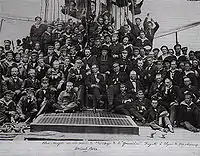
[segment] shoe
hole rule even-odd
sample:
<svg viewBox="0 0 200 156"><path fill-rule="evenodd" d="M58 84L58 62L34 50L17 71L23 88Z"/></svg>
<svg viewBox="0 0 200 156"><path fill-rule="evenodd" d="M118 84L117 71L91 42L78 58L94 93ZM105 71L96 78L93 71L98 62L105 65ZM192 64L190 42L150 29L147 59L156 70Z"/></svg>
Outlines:
<svg viewBox="0 0 200 156"><path fill-rule="evenodd" d="M168 128L171 133L174 133L174 129L173 129L172 125L168 125Z"/></svg>
<svg viewBox="0 0 200 156"><path fill-rule="evenodd" d="M103 108L104 106L104 101L100 100L99 103L100 108Z"/></svg>
<svg viewBox="0 0 200 156"><path fill-rule="evenodd" d="M93 109L94 115L97 111L96 110L96 107L93 107Z"/></svg>
<svg viewBox="0 0 200 156"><path fill-rule="evenodd" d="M142 122L143 126L146 122L146 121L143 117Z"/></svg>
<svg viewBox="0 0 200 156"><path fill-rule="evenodd" d="M200 132L200 129L196 128L192 131L195 133L196 133Z"/></svg>
<svg viewBox="0 0 200 156"><path fill-rule="evenodd" d="M166 129L165 128L161 128L160 131L166 133L167 133Z"/></svg>
<svg viewBox="0 0 200 156"><path fill-rule="evenodd" d="M134 122L135 120L134 116L131 116L131 118Z"/></svg>

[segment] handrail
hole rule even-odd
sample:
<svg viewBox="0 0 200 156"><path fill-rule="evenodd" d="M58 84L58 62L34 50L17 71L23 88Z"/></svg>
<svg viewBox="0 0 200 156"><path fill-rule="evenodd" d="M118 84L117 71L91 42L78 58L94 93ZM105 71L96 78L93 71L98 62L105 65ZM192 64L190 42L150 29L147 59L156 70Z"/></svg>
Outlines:
<svg viewBox="0 0 200 156"><path fill-rule="evenodd" d="M159 38L173 34L177 32L179 32L192 28L196 27L200 25L200 21L199 21L197 22L196 22L182 26L168 30L169 31L164 31L156 35L154 38L155 39Z"/></svg>
<svg viewBox="0 0 200 156"><path fill-rule="evenodd" d="M34 18L30 17L25 17L15 16L8 14L4 13L0 13L0 18L12 20L26 21L30 22L29 21L33 22L34 20Z"/></svg>

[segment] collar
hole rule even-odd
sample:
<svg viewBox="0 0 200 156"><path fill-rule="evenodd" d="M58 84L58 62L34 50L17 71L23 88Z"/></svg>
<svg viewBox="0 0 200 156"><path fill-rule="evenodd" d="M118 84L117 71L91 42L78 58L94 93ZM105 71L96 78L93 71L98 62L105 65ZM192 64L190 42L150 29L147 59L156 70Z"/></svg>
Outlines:
<svg viewBox="0 0 200 156"><path fill-rule="evenodd" d="M37 25L36 23L34 24L36 28L38 28L42 25L41 24Z"/></svg>
<svg viewBox="0 0 200 156"><path fill-rule="evenodd" d="M148 40L146 37L142 39L139 35L137 38L138 39L139 39L143 41Z"/></svg>
<svg viewBox="0 0 200 156"><path fill-rule="evenodd" d="M30 102L34 101L34 96L32 96L31 99L26 98L28 99L26 100L30 100Z"/></svg>
<svg viewBox="0 0 200 156"><path fill-rule="evenodd" d="M134 80L130 79L131 82L136 82L136 80Z"/></svg>
<svg viewBox="0 0 200 156"><path fill-rule="evenodd" d="M166 89L172 89L173 86L169 87L166 86Z"/></svg>
<svg viewBox="0 0 200 156"><path fill-rule="evenodd" d="M47 31L45 31L46 34L50 35L52 34Z"/></svg>
<svg viewBox="0 0 200 156"><path fill-rule="evenodd" d="M190 70L191 71L185 71L185 75L190 74L192 74L193 73L194 75L194 72Z"/></svg>
<svg viewBox="0 0 200 156"><path fill-rule="evenodd" d="M192 102L189 104L186 103L185 100L181 102L180 105L184 105L188 107L189 107L195 103Z"/></svg>
<svg viewBox="0 0 200 156"><path fill-rule="evenodd" d="M131 44L126 44L128 45L123 45L124 49L125 49L131 46Z"/></svg>
<svg viewBox="0 0 200 156"><path fill-rule="evenodd" d="M14 77L12 76L12 79L18 79L17 75L16 77Z"/></svg>
<svg viewBox="0 0 200 156"><path fill-rule="evenodd" d="M4 98L1 98L0 101L4 102L3 103L3 104L9 105L10 101L11 102L13 101L11 100L7 102L6 102Z"/></svg>
<svg viewBox="0 0 200 156"><path fill-rule="evenodd" d="M90 56L86 57L88 59L93 55L88 55Z"/></svg>

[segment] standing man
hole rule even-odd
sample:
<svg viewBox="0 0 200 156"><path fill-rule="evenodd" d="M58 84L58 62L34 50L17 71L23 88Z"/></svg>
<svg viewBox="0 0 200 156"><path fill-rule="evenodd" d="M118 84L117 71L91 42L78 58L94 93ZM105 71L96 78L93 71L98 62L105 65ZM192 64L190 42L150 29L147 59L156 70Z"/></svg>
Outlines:
<svg viewBox="0 0 200 156"><path fill-rule="evenodd" d="M46 25L42 24L42 18L38 16L36 17L35 18L35 24L32 25L30 32L30 37L33 44L37 43L35 42L39 42L41 41L41 37L43 33L44 33L46 29Z"/></svg>

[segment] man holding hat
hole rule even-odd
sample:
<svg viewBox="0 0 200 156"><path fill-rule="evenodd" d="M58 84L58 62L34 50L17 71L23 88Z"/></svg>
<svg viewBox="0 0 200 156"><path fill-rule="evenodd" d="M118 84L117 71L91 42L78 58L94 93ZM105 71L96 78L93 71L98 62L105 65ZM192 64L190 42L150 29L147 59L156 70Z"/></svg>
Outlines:
<svg viewBox="0 0 200 156"><path fill-rule="evenodd" d="M10 90L6 90L8 91L4 92L4 94L3 98L0 99L0 125L1 125L6 122L15 122L15 121L18 117L18 115L16 111L16 105L14 101L12 99L14 94L15 93Z"/></svg>
<svg viewBox="0 0 200 156"><path fill-rule="evenodd" d="M76 93L74 89L73 83L71 82L67 82L66 85L66 89L59 94L58 100L58 104L56 106L56 112L68 112L72 111L72 112L76 110L78 106L77 101L77 97Z"/></svg>
<svg viewBox="0 0 200 156"><path fill-rule="evenodd" d="M129 24L131 28L131 31L137 39L138 35L139 36L141 30L143 30L143 27L141 22L142 22L141 18L137 17L136 19L135 17L135 24L132 23L129 19L127 15L125 15L126 20L128 24Z"/></svg>
<svg viewBox="0 0 200 156"><path fill-rule="evenodd" d="M159 28L159 24L151 18L150 19L150 15L151 14L147 13L147 16L144 21L143 26L144 24L144 29L146 36L149 40L152 46L153 42L153 41L155 34ZM155 24L155 28L154 26Z"/></svg>

